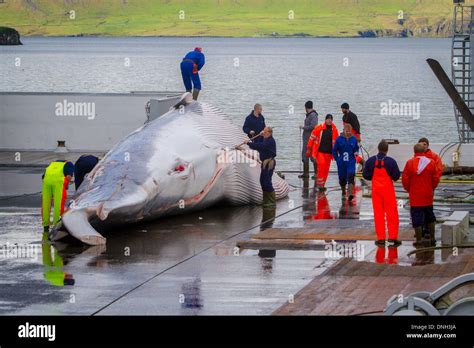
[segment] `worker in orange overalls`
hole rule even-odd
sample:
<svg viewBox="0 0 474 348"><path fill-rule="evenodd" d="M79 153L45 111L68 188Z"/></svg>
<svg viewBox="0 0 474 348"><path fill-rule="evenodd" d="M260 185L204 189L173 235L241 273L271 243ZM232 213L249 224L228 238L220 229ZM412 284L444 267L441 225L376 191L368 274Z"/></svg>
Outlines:
<svg viewBox="0 0 474 348"><path fill-rule="evenodd" d="M381 141L378 145L378 154L369 158L365 164L363 172L363 177L367 180L372 180L372 202L374 214L374 221L377 238L376 245L381 246L385 246L386 234L386 224L388 231L388 239L389 245L398 247L401 243L398 238L399 219L397 201L393 182L398 180L401 174L396 161L392 158L387 156L389 146L387 142Z"/></svg>
<svg viewBox="0 0 474 348"><path fill-rule="evenodd" d="M326 114L325 122L315 127L310 136L307 146L306 157L312 157L317 165L317 170L316 187L321 191L326 191L325 185L329 172L330 165L333 158L332 152L334 144L339 134L337 128L333 122L333 116L330 114Z"/></svg>

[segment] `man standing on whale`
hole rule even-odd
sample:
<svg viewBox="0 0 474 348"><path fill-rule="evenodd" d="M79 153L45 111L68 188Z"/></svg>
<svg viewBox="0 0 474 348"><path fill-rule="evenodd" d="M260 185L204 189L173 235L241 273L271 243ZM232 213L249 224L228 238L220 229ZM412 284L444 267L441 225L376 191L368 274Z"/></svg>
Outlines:
<svg viewBox="0 0 474 348"><path fill-rule="evenodd" d="M186 91L192 93L194 100L197 100L199 93L201 89L201 84L199 75L199 71L201 70L205 63L205 57L200 47L196 47L193 51L187 53L180 64L181 72Z"/></svg>

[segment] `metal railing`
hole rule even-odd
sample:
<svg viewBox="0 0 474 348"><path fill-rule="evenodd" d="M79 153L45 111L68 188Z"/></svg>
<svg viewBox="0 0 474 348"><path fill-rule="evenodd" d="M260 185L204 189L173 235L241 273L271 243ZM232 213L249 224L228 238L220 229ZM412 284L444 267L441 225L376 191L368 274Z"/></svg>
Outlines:
<svg viewBox="0 0 474 348"><path fill-rule="evenodd" d="M474 89L473 82L471 78L473 66L471 64L471 56L474 52L471 52L471 38L473 38L474 14L473 6L456 5L454 8L453 25L452 52L452 82L471 111L474 113ZM466 143L470 143L474 142L474 133L466 123L466 122L455 106L454 108L455 118L460 142Z"/></svg>

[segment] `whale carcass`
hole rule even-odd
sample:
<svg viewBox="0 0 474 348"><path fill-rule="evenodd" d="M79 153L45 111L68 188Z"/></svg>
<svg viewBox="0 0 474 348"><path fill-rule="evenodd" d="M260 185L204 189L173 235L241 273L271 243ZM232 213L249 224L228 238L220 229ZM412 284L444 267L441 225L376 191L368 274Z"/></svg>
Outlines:
<svg viewBox="0 0 474 348"><path fill-rule="evenodd" d="M193 101L189 93L185 93L180 102L159 118L147 123L124 138L109 151L86 178L71 201L68 210L62 217L61 228L84 243L91 245L106 244L106 239L98 232L110 225L116 225L154 219L206 208L221 202L232 205L259 204L262 200L262 191L259 183L260 167L258 153L246 147L235 149L235 144L242 143L246 138L242 131L234 125L217 109L209 104ZM285 180L275 174L272 179L277 200L287 196L289 188ZM54 229L50 237L55 240Z"/></svg>

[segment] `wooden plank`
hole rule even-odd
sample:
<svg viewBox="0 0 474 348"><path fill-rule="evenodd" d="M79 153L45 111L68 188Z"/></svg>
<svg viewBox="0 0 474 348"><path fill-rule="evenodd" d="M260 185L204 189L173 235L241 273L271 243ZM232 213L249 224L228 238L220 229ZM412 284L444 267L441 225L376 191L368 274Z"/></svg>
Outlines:
<svg viewBox="0 0 474 348"><path fill-rule="evenodd" d="M298 240L287 239L281 240L277 239L267 240L249 239L251 240L239 241L236 245L240 248L244 249L265 250L263 249L270 250L325 250L325 245L320 243L316 243L316 241Z"/></svg>
<svg viewBox="0 0 474 348"><path fill-rule="evenodd" d="M269 240L274 239L285 240L283 239L300 240L376 240L375 230L372 228L351 228L329 227L305 227L303 228L270 228L252 236L252 239L264 239ZM414 232L412 228L403 228L399 230L399 239L403 241L412 241Z"/></svg>
<svg viewBox="0 0 474 348"><path fill-rule="evenodd" d="M474 250L467 250L461 255L449 258L448 263L440 264L431 264L420 266L405 266L359 262L352 259L341 259L321 275L317 276L306 286L295 295L294 303L287 303L276 310L273 314L278 315L352 315L369 313L382 315L388 299L393 295L402 295L406 296L416 291L433 291L457 276L474 271Z"/></svg>

